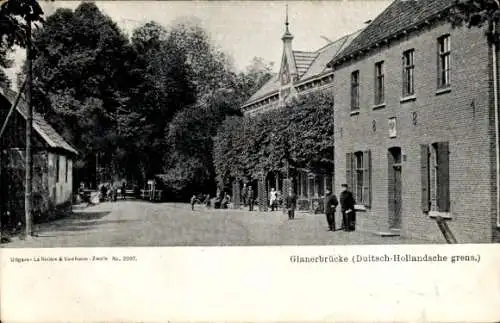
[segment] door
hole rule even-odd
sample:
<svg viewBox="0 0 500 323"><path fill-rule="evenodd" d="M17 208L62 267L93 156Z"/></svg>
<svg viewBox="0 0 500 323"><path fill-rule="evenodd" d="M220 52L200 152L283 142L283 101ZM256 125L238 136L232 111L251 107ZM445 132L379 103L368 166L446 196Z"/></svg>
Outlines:
<svg viewBox="0 0 500 323"><path fill-rule="evenodd" d="M388 158L389 160L389 224L390 229L400 229L401 225L402 197L402 187L401 182L402 178L401 155L401 147L395 147L390 149L389 150Z"/></svg>

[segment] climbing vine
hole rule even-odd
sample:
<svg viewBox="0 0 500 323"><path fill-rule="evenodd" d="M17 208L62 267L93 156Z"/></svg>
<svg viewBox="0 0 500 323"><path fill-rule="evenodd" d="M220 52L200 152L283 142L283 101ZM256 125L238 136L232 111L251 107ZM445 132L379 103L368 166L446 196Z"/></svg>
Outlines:
<svg viewBox="0 0 500 323"><path fill-rule="evenodd" d="M318 172L333 171L333 96L326 92L317 92L296 99L289 103L285 108L272 110L268 112L249 117L229 117L224 121L219 129L214 141L213 157L218 183L227 186L234 178L256 178L259 173L273 171L286 172L287 168L305 168Z"/></svg>

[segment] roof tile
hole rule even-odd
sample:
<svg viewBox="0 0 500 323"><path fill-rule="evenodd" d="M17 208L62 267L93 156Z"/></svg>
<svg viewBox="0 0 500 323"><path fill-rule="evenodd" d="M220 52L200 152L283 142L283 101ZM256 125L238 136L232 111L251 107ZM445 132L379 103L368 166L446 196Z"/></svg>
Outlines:
<svg viewBox="0 0 500 323"><path fill-rule="evenodd" d="M456 0L396 0L391 4L379 15L352 41L350 45L335 58L330 62L334 64L364 49L366 49L386 39L437 15L448 9L454 5Z"/></svg>
<svg viewBox="0 0 500 323"><path fill-rule="evenodd" d="M33 114L33 128L44 140L51 148L56 148L63 149L76 155L78 155L77 150L64 140L60 134L56 132L54 128L44 119L42 115L34 111ZM27 106L26 102L23 97L21 97L16 108L16 109L25 120L27 117ZM8 89L4 89L3 96L6 97L10 104L14 103L18 93Z"/></svg>

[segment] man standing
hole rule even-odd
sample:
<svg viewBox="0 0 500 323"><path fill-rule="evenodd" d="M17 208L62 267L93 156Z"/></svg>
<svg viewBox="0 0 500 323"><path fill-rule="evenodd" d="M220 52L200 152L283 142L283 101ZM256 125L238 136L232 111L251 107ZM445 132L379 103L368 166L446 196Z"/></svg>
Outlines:
<svg viewBox="0 0 500 323"><path fill-rule="evenodd" d="M343 190L340 196L340 201L342 209L342 229L345 231L354 231L355 229L356 216L355 211L355 201L352 193L348 189L348 184L342 184L342 188Z"/></svg>
<svg viewBox="0 0 500 323"><path fill-rule="evenodd" d="M247 205L247 185L245 182L241 191L241 197L243 204L244 207L248 206Z"/></svg>
<svg viewBox="0 0 500 323"><path fill-rule="evenodd" d="M289 220L293 220L294 218L296 206L297 198L295 194L293 193L293 189L290 188L288 196L287 196L285 201L287 210L288 212L288 218Z"/></svg>
<svg viewBox="0 0 500 323"><path fill-rule="evenodd" d="M252 186L248 186L247 195L247 202L249 206L249 211L253 211L254 201L253 191Z"/></svg>
<svg viewBox="0 0 500 323"><path fill-rule="evenodd" d="M271 211L274 211L276 206L277 197L277 193L274 188L272 188L270 194L270 203Z"/></svg>
<svg viewBox="0 0 500 323"><path fill-rule="evenodd" d="M336 230L335 219L336 208L338 204L338 200L336 196L328 189L327 188L324 200L324 208L328 225L329 227L329 231L334 231Z"/></svg>

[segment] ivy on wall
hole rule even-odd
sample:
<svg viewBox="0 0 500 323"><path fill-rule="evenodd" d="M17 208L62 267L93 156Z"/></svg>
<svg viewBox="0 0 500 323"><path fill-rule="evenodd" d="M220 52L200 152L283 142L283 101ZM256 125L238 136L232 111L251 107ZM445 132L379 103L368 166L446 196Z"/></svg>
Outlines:
<svg viewBox="0 0 500 323"><path fill-rule="evenodd" d="M333 94L326 92L316 92L291 101L286 107L269 111L255 116L229 117L224 121L218 131L214 141L213 157L217 178L217 182L221 185L227 185L235 178L257 178L259 174L274 171L286 173L288 166L292 169L299 168L306 168L315 172L333 172Z"/></svg>

